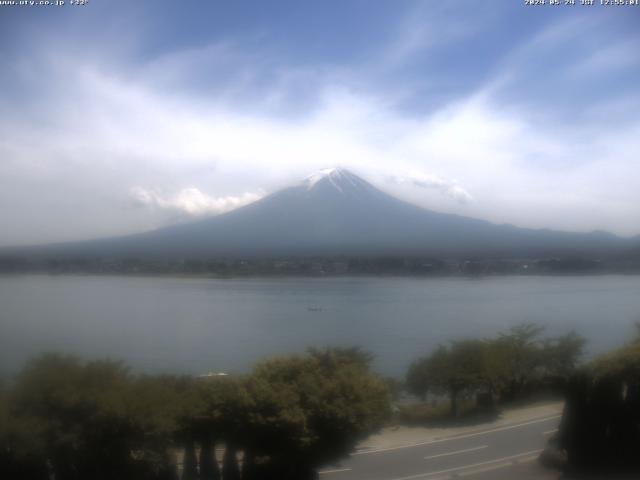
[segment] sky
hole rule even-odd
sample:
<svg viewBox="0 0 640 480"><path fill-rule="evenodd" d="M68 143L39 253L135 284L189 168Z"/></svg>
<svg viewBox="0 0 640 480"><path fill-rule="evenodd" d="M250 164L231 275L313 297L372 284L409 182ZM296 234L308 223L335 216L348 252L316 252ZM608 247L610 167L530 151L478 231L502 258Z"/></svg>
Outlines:
<svg viewBox="0 0 640 480"><path fill-rule="evenodd" d="M42 6L0 6L0 246L52 242L128 234L227 212L297 182L319 169L343 166L387 192L426 208L526 227L581 231L604 230L627 236L640 234L640 6L563 5L525 6L524 2L507 0L472 2L330 0L326 1L152 1L89 0L86 5Z"/></svg>

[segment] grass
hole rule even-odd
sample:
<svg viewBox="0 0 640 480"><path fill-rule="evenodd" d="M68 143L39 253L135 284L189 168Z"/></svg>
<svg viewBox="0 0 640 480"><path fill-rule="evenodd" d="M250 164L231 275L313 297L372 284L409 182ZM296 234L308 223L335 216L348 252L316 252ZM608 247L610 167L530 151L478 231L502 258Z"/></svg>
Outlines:
<svg viewBox="0 0 640 480"><path fill-rule="evenodd" d="M478 408L473 399L467 399L459 401L459 414L456 418L451 415L450 406L449 402L440 402L436 404L421 403L401 406L395 414L395 423L410 426L443 426L479 424L495 420L499 414L498 410L494 409Z"/></svg>

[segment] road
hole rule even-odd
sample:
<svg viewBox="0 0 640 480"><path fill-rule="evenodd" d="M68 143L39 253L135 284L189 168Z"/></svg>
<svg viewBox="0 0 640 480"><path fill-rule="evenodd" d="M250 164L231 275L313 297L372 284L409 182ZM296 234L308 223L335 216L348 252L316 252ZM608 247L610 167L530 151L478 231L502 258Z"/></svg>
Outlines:
<svg viewBox="0 0 640 480"><path fill-rule="evenodd" d="M536 461L548 438L557 428L560 415L550 415L513 424L496 426L451 437L445 437L408 445L357 452L339 464L320 470L320 480L440 480L467 477L473 480L492 480L517 478L523 480L553 479L558 476L539 467Z"/></svg>

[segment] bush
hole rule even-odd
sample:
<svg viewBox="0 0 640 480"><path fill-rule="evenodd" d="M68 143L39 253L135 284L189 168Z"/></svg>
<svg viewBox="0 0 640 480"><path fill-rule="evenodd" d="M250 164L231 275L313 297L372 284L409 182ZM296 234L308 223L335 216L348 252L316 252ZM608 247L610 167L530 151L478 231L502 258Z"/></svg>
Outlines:
<svg viewBox="0 0 640 480"><path fill-rule="evenodd" d="M561 422L559 438L559 446L566 451L569 466L573 469L581 471L614 473L618 471L628 473L640 473L640 342L635 342L619 350L601 357L571 379L567 393L565 411Z"/></svg>

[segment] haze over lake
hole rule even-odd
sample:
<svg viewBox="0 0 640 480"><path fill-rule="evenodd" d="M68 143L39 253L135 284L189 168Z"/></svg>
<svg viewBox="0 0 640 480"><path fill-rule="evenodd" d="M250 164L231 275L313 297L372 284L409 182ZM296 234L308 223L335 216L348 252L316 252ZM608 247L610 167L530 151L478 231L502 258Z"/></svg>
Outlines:
<svg viewBox="0 0 640 480"><path fill-rule="evenodd" d="M25 275L0 277L0 366L2 375L15 372L28 358L46 349L85 356L123 359L137 371L199 373L211 371L244 372L263 356L300 352L309 346L334 345L358 345L376 354L375 367L384 374L403 375L409 363L441 342L463 337L488 337L518 323L533 322L547 326L549 336L574 329L588 338L588 353L599 353L625 342L633 332L633 322L640 319L640 276L533 277L526 276L482 278L414 278L370 277L213 279L195 278Z"/></svg>

